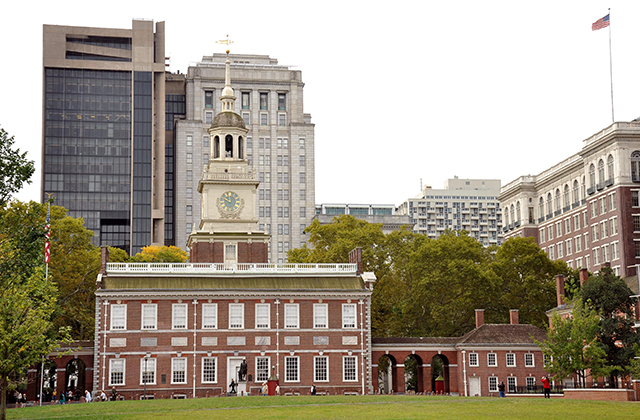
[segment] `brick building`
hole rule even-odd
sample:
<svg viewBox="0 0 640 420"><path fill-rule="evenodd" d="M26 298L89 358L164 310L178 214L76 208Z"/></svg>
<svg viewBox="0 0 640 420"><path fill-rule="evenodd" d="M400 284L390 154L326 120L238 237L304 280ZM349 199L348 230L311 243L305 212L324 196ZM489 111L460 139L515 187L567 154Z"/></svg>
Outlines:
<svg viewBox="0 0 640 420"><path fill-rule="evenodd" d="M462 337L403 337L373 338L372 343L372 350L374 389L382 393L403 392L407 390L405 366L411 357L416 362L418 379L416 392L439 393L467 396L497 396L499 382L503 380L510 394L532 392L541 386L540 378L545 374L542 352L532 339L543 340L546 336L544 330L533 326L519 323L517 310L511 310L511 324L484 324L484 310L476 310L476 328ZM387 374L379 375L378 367L383 356L389 359ZM442 364L441 379L431 372L434 364ZM440 379L442 383L441 389L437 383Z"/></svg>
<svg viewBox="0 0 640 420"><path fill-rule="evenodd" d="M636 275L636 268L640 260L640 122L617 122L584 140L582 150L537 175L523 176L503 186L499 197L504 215L504 239L515 236L534 237L542 249L546 251L551 259L561 259L574 269L585 268L595 273L605 263L609 262L616 274L628 280ZM637 282L627 281L631 288Z"/></svg>
<svg viewBox="0 0 640 420"><path fill-rule="evenodd" d="M258 183L247 159L247 130L243 118L234 111L235 95L230 82L230 61L226 60L225 86L220 97L222 111L213 118L210 129L210 159L197 188L202 195L202 219L190 236L191 264L109 264L106 247L96 293L96 327L94 353L93 391L113 388L126 399L151 398L186 398L222 395L232 391L231 382L237 382L237 393L257 394L268 379L278 378L281 393L306 393L314 383L320 393L367 393L372 389L370 347L370 300L375 276L361 272L361 250L350 254L351 264L269 264L267 251L270 236L259 227L256 206Z"/></svg>

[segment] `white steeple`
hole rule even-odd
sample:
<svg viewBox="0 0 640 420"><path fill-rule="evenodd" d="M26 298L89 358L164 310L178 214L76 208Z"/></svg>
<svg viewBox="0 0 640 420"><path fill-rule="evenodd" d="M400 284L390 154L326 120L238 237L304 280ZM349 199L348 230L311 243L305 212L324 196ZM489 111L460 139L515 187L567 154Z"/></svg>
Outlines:
<svg viewBox="0 0 640 420"><path fill-rule="evenodd" d="M234 111L234 104L236 97L235 97L233 88L231 87L230 76L230 69L229 50L226 50L227 56L225 64L225 86L222 92L220 99L222 103L222 112Z"/></svg>

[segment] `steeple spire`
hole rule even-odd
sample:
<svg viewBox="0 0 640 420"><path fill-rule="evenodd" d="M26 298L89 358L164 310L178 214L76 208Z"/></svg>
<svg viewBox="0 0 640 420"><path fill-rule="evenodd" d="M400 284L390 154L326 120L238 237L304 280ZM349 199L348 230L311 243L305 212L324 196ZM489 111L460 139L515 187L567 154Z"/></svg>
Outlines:
<svg viewBox="0 0 640 420"><path fill-rule="evenodd" d="M222 92L220 99L222 103L222 112L234 111L234 103L236 98L234 94L234 91L231 86L230 75L230 70L229 49L226 50L227 56L225 63L225 86Z"/></svg>

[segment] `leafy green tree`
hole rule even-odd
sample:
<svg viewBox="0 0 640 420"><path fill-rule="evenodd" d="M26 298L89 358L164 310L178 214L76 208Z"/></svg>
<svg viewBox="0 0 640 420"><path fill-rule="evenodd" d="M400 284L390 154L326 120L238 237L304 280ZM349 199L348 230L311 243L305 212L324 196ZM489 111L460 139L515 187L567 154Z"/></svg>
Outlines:
<svg viewBox="0 0 640 420"><path fill-rule="evenodd" d="M556 305L555 275L560 274L568 274L572 271L561 261L553 261L538 247L533 238L524 238L518 237L509 239L496 249L493 269L499 280L497 286L498 298L486 306L488 320L503 323L508 321L509 309L518 309L520 322L534 325L544 329L548 324L548 318L545 312Z"/></svg>
<svg viewBox="0 0 640 420"><path fill-rule="evenodd" d="M26 203L10 201L0 207L0 396L0 418L5 419L6 394L26 372L26 369L39 361L58 346L59 341L69 342L70 338L67 328L57 329L53 321L58 312L56 284L44 278L44 259L45 229L43 213L46 206L34 202Z"/></svg>
<svg viewBox="0 0 640 420"><path fill-rule="evenodd" d="M13 136L9 137L8 133L0 127L0 205L3 206L10 199L12 195L20 190L25 183L30 184L30 179L35 170L34 162L27 159L26 152L20 153L19 149L12 149L15 141Z"/></svg>
<svg viewBox="0 0 640 420"><path fill-rule="evenodd" d="M183 263L187 261L188 257L187 253L178 247L172 246L158 246L150 245L142 248L141 252L130 258L130 262L166 262Z"/></svg>
<svg viewBox="0 0 640 420"><path fill-rule="evenodd" d="M607 366L606 355L605 351L598 339L599 323L599 316L597 312L584 305L582 300L578 299L573 302L573 310L570 318L561 318L555 311L552 315L552 328L548 328L547 339L542 342L536 341L542 351L547 362L546 368L556 380L561 380L573 374L577 375L582 387L586 386L587 370L594 377L608 374L610 370Z"/></svg>
<svg viewBox="0 0 640 420"><path fill-rule="evenodd" d="M630 374L629 367L635 355L634 346L640 343L640 335L635 330L633 321L634 317L633 309L634 301L632 297L633 293L622 279L614 273L611 268L604 267L595 275L591 276L587 282L582 286L581 298L600 315L598 338L605 348L607 364L612 368L609 382L612 387L617 387L617 377Z"/></svg>

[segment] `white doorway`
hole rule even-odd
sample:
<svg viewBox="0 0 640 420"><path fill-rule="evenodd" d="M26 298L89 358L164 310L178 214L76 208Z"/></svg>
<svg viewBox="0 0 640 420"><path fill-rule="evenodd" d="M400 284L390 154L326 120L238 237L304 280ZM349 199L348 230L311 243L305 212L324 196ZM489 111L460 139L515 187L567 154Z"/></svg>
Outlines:
<svg viewBox="0 0 640 420"><path fill-rule="evenodd" d="M244 358L242 357L227 357L227 376L226 383L227 391L231 393L231 389L230 385L232 380L237 384L236 389L238 395L243 395L243 392L246 393L246 382L240 384L238 383L240 366Z"/></svg>
<svg viewBox="0 0 640 420"><path fill-rule="evenodd" d="M481 394L480 377L469 377L469 395L472 396L481 396Z"/></svg>

